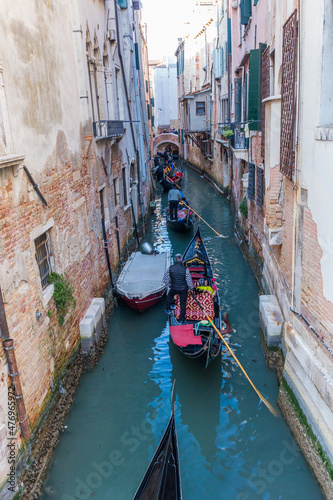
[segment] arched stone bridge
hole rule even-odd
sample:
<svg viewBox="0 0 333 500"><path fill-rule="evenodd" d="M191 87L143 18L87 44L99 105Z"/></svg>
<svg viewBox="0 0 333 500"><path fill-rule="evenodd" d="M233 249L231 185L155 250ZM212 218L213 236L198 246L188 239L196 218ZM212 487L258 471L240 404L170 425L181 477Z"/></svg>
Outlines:
<svg viewBox="0 0 333 500"><path fill-rule="evenodd" d="M154 137L153 142L153 154L155 155L157 151L158 147L164 144L171 144L179 149L178 134L168 133L161 133Z"/></svg>

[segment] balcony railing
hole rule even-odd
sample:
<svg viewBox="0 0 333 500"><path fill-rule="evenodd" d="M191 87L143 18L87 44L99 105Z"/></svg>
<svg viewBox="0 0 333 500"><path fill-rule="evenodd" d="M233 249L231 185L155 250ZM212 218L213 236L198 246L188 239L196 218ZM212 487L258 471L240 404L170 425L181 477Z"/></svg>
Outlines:
<svg viewBox="0 0 333 500"><path fill-rule="evenodd" d="M230 144L233 149L248 149L249 145L249 138L245 136L245 129L248 122L235 122L231 123L220 123L218 129L218 133L223 136L226 129L231 129L234 134L228 137Z"/></svg>
<svg viewBox="0 0 333 500"><path fill-rule="evenodd" d="M123 121L111 120L102 120L100 121L93 122L93 130L95 139L106 139L114 137L122 137L124 133L124 126Z"/></svg>

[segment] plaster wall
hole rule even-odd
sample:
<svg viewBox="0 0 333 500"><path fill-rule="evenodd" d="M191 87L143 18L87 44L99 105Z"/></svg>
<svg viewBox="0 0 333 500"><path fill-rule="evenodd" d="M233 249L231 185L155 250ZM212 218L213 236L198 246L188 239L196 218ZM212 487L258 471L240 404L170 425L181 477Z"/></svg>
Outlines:
<svg viewBox="0 0 333 500"><path fill-rule="evenodd" d="M177 84L177 73L176 58L169 58L168 63L165 65L157 66L154 70L155 103L155 128L165 128L169 129L171 120L176 120L178 117Z"/></svg>
<svg viewBox="0 0 333 500"><path fill-rule="evenodd" d="M328 216L333 210L333 199L332 194L333 174L331 166L331 161L333 153L333 140L320 140L316 138L320 124L320 109L323 96L321 90L321 80L329 77L327 69L323 62L323 32L331 29L328 22L324 26L324 0L320 0L315 5L309 1L303 3L301 14L301 36L303 41L301 56L301 79L300 98L301 102L299 134L301 147L298 161L300 186L308 190L308 206L311 212L313 219L317 226L318 240L323 252L321 260L321 271L323 279L323 294L326 299L333 303L333 228ZM315 30L319 37L315 45L311 36L304 35ZM311 65L306 64L308 60L312 61Z"/></svg>

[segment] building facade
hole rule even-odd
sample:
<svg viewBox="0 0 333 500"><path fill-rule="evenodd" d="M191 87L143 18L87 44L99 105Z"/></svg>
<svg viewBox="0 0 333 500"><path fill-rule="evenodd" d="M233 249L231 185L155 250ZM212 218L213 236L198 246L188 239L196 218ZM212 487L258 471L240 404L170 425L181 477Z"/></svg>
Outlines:
<svg viewBox="0 0 333 500"><path fill-rule="evenodd" d="M94 297L102 296L119 262L119 252L132 237L134 219L145 217L150 198L150 177L147 168L151 145L151 122L148 118L150 104L147 49L139 2L123 0L113 1L72 0L68 2L39 3L28 1L2 2L0 9L2 21L0 31L0 277L0 327L2 340L10 336L13 340L28 425L25 436L19 421L15 422L16 451L20 450L23 441L35 432L68 363L75 353L80 342L79 324ZM0 495L10 495L6 482L10 468L6 443L8 436L8 358L1 344L0 349L0 491ZM49 277L52 272L63 276L72 289L75 300L64 317L59 316L53 298L54 287Z"/></svg>
<svg viewBox="0 0 333 500"><path fill-rule="evenodd" d="M329 0L321 0L315 3L308 0L242 0L211 2L210 9L215 8L216 16L211 16L216 35L209 38L206 24L194 35L188 32L179 42L176 53L179 63L178 92L183 158L207 174L220 188L228 188L236 217L236 226L251 258L265 293L260 299L260 315L268 346L282 346L284 358L283 385L291 390L312 432L324 464L333 464L333 381L332 377L333 347L332 331L333 313L332 279L333 275L332 232L329 215L333 200L331 194L332 105L330 82L330 49L332 38L332 6ZM203 129L199 125L198 111L205 109L205 117L211 150L207 151ZM197 39L203 37L206 54L204 64ZM202 77L202 73L212 75L209 82ZM318 34L318 43L313 43L313 33ZM191 118L196 110L196 122ZM333 493L325 489L328 498Z"/></svg>

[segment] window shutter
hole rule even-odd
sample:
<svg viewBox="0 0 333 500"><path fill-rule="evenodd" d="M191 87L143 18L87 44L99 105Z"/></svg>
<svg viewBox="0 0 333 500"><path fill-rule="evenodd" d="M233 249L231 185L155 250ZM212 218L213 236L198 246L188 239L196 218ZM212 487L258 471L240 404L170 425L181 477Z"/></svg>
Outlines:
<svg viewBox="0 0 333 500"><path fill-rule="evenodd" d="M241 0L241 24L246 26L252 14L252 5L251 1L253 0Z"/></svg>
<svg viewBox="0 0 333 500"><path fill-rule="evenodd" d="M258 5L257 4L259 0L254 0L254 5Z"/></svg>
<svg viewBox="0 0 333 500"><path fill-rule="evenodd" d="M261 56L266 47L266 44L259 44L259 49L251 50L250 53L250 69L249 73L248 112L248 117L249 122L249 130L261 130L261 109L262 105L261 100L261 68L262 58Z"/></svg>
<svg viewBox="0 0 333 500"><path fill-rule="evenodd" d="M139 56L138 43L136 43L134 44L135 48L135 55L136 65L136 69L139 70L140 68L139 60Z"/></svg>
<svg viewBox="0 0 333 500"><path fill-rule="evenodd" d="M235 121L237 122L241 122L241 114L242 94L242 78L235 78Z"/></svg>
<svg viewBox="0 0 333 500"><path fill-rule="evenodd" d="M248 196L249 200L253 201L254 200L255 192L255 164L251 163L248 164L249 169L248 188Z"/></svg>
<svg viewBox="0 0 333 500"><path fill-rule="evenodd" d="M228 44L228 55L232 55L232 49L231 32L231 18L228 18L227 21L227 26Z"/></svg>
<svg viewBox="0 0 333 500"><path fill-rule="evenodd" d="M263 204L264 192L264 170L261 168L257 166L257 197L256 202L258 207L262 209Z"/></svg>
<svg viewBox="0 0 333 500"><path fill-rule="evenodd" d="M221 70L220 72L222 76L225 72L224 55L224 49L222 46L220 49L220 65Z"/></svg>
<svg viewBox="0 0 333 500"><path fill-rule="evenodd" d="M123 9L127 8L127 0L117 0L118 6Z"/></svg>

